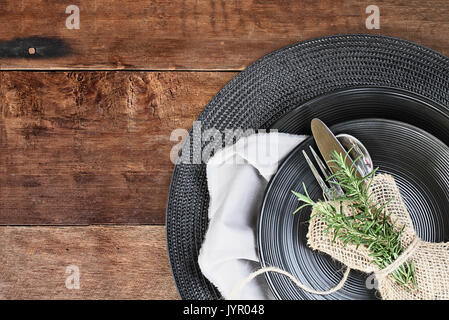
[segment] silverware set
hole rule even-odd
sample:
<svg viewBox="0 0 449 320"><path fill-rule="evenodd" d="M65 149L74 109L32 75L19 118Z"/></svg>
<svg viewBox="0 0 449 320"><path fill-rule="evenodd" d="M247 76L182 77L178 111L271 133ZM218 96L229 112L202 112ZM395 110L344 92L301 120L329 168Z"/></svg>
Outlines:
<svg viewBox="0 0 449 320"><path fill-rule="evenodd" d="M340 134L335 136L325 124L320 119L312 119L312 132L322 156L328 162L331 158L331 154L335 151L342 154L348 153L347 161L349 165L354 165L361 177L365 177L374 170L373 163L368 151L362 143L356 138L347 134ZM302 152L307 163L320 187L326 200L332 200L343 196L344 192L333 176L333 168L325 164L310 145L310 151L321 172L321 175L304 149Z"/></svg>

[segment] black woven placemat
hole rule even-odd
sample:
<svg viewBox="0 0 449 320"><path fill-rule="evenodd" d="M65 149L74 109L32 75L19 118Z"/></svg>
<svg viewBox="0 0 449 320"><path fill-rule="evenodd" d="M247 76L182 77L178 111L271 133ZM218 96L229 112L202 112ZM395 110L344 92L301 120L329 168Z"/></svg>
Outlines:
<svg viewBox="0 0 449 320"><path fill-rule="evenodd" d="M449 103L449 59L432 50L408 41L388 37L372 35L337 35L301 42L276 51L257 61L230 81L209 103L196 120L201 121L202 131L213 127L223 132L227 128L255 129L260 128L268 128L283 115L308 100L339 89L351 87L367 87L374 86L396 88L416 93L447 107ZM167 203L167 215L166 220L168 251L173 274L181 299L217 299L222 298L219 293L202 274L197 264L198 253L209 222L207 217L209 198L204 164L177 164L174 170Z"/></svg>

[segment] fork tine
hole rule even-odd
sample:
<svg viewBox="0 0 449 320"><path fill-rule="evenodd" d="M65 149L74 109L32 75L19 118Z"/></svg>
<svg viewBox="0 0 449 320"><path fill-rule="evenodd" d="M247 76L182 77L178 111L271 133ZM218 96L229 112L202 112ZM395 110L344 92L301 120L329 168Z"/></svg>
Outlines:
<svg viewBox="0 0 449 320"><path fill-rule="evenodd" d="M324 176L326 181L328 181L331 187L332 190L332 188L335 190L336 196L343 196L344 194L343 190L342 189L338 184L335 178L330 178L331 174L330 170L328 168L317 154L314 149L310 145L309 147L316 161Z"/></svg>
<svg viewBox="0 0 449 320"><path fill-rule="evenodd" d="M314 166L312 162L305 151L306 150L302 150L302 152L305 158L307 163L311 170L314 176L321 188L323 192L323 194L328 200L332 198L331 195L330 189L327 186L325 182L322 178L315 166Z"/></svg>
<svg viewBox="0 0 449 320"><path fill-rule="evenodd" d="M331 174L327 167L320 158L312 147L313 146L309 146L310 149L314 158L322 172L326 180L327 179L328 179Z"/></svg>

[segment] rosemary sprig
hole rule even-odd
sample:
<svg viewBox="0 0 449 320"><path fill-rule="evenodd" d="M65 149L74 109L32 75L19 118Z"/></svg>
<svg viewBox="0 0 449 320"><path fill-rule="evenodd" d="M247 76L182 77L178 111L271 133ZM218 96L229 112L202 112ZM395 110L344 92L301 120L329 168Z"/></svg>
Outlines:
<svg viewBox="0 0 449 320"><path fill-rule="evenodd" d="M327 179L334 177L345 193L343 197L327 202L319 201L315 203L310 197L303 182L304 194L293 192L298 199L303 203L295 212L309 206L315 209L315 213L311 218L317 216L328 224L325 232L334 231L334 242L337 238L345 244L354 244L357 248L362 245L368 249L373 263L382 269L394 262L403 251L400 238L404 228L398 231L390 216L386 214L384 209L388 202L382 205L373 202L369 189L377 169L365 177L360 177L353 163L350 167L345 161L348 154L344 155L334 152L328 164L336 168L336 173ZM413 260L409 260L396 269L391 275L398 283L412 289L416 286L415 271ZM344 211L350 210L348 214Z"/></svg>

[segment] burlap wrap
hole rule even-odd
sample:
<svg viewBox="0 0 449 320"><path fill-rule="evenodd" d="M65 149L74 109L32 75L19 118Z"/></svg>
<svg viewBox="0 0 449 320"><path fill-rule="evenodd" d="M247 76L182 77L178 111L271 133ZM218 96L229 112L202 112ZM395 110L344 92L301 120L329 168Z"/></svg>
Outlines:
<svg viewBox="0 0 449 320"><path fill-rule="evenodd" d="M408 212L393 177L381 173L375 177L371 186L374 200L379 204L383 204L393 199L385 208L385 212L391 215L392 219L396 221L396 228L400 229L405 226L401 239L402 248L407 248L413 243L408 259L413 259L415 268L416 280L416 287L412 290L397 283L392 277L381 270L374 264L372 264L368 249L361 245L357 250L355 245L345 245L337 239L333 242L333 233L325 233L326 223L317 216L311 218L307 236L308 244L311 248L325 253L352 269L359 270L366 273L375 273L378 283L378 290L382 298L390 300L429 299L449 299L449 243L431 243L418 239Z"/></svg>

